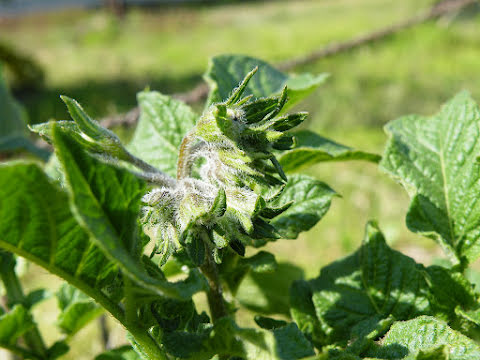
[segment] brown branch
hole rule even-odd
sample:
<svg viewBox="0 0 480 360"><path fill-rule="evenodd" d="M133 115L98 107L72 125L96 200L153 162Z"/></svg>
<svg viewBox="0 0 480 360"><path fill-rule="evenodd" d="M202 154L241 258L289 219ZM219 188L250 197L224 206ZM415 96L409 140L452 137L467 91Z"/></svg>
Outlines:
<svg viewBox="0 0 480 360"><path fill-rule="evenodd" d="M389 36L417 25L433 20L450 13L460 10L469 5L474 4L478 0L446 0L432 7L429 11L415 16L402 22L393 25L380 30L363 35L344 42L330 44L305 56L295 58L279 64L278 68L284 70L289 70L299 66L309 64L321 59L354 49L368 43L373 43L377 41L385 39Z"/></svg>
<svg viewBox="0 0 480 360"><path fill-rule="evenodd" d="M366 44L373 43L386 38L401 31L426 22L436 19L440 17L460 10L468 6L478 2L478 0L446 0L435 5L429 10L404 21L370 33L342 42L333 43L314 51L307 55L291 59L278 64L277 67L282 70L291 70L297 67L315 62L322 59L352 50ZM108 117L103 119L102 124L107 127L120 126L131 126L135 125L140 115L140 109L136 107L126 113ZM198 102L206 98L208 94L208 86L204 83L200 83L192 90L188 92L173 94L172 96L189 104Z"/></svg>

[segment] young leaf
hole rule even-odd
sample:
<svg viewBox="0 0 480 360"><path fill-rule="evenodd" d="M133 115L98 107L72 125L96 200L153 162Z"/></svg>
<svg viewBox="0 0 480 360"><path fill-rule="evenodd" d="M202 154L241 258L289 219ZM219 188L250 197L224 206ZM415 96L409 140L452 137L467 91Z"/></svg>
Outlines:
<svg viewBox="0 0 480 360"><path fill-rule="evenodd" d="M212 58L205 77L211 88L207 105L226 100L230 95L232 91L244 78L252 69L258 67L257 75L253 77L248 84L244 93L246 95L252 95L256 98L269 97L273 95L281 93L284 87L287 86L289 100L284 110L290 107L310 94L320 85L325 81L328 75L322 74L316 76L306 73L296 76L283 73L274 68L267 63L261 60L246 56L238 55L221 55Z"/></svg>
<svg viewBox="0 0 480 360"><path fill-rule="evenodd" d="M459 262L465 257L467 261L474 261L480 254L480 204L477 200L480 189L480 164L475 160L480 152L479 131L480 109L468 93L462 92L447 103L437 115L429 118L414 115L401 118L386 125L386 132L390 137L380 166L405 187L412 199L407 216L407 225L411 231L420 233L438 242L453 260Z"/></svg>
<svg viewBox="0 0 480 360"><path fill-rule="evenodd" d="M305 175L292 175L289 178L284 190L273 205L279 207L293 200L293 204L285 211L273 219L270 224L273 225L281 237L287 239L293 239L297 238L300 232L306 231L313 227L327 212L331 203L331 199L337 194L329 186L322 182Z"/></svg>
<svg viewBox="0 0 480 360"><path fill-rule="evenodd" d="M33 328L34 324L33 320L27 309L26 309L21 305L16 305L11 311L0 316L0 347L7 347L15 344L17 339L28 331Z"/></svg>
<svg viewBox="0 0 480 360"><path fill-rule="evenodd" d="M91 240L102 250L109 259L118 265L125 274L138 284L143 286L160 295L171 296L181 298L189 298L192 294L205 288L207 283L200 278L195 282L173 284L159 278L151 277L146 271L141 260L142 245L140 241L140 229L137 223L140 210L140 200L146 189L144 182L128 171L102 162L89 155L76 143L62 133L61 129L53 127L53 137L57 155L66 175L66 183L75 217L91 236Z"/></svg>
<svg viewBox="0 0 480 360"><path fill-rule="evenodd" d="M442 359L442 355L434 358L425 356L437 353L444 354L444 350L438 350L439 347L444 346L448 349L448 360L472 360L480 358L480 347L476 342L457 331L453 330L444 322L433 317L427 316L421 316L415 319L403 322L395 322L387 334L380 342L380 347L369 350L367 356L383 359L403 359L407 360L432 359Z"/></svg>
<svg viewBox="0 0 480 360"><path fill-rule="evenodd" d="M467 307L474 306L477 298L470 285L460 274L451 272L436 266L427 268L415 263L413 259L389 248L376 224L368 223L364 242L361 248L352 255L323 268L319 277L309 282L310 289L306 288L306 283L297 284L292 290L292 315L302 329L307 328L306 334L317 344L336 342L343 342L359 337L359 332L365 334L382 327L381 322L391 317L398 320L406 320L415 316L435 314L451 320L456 318L454 311L456 304L463 304ZM312 304L315 309L316 321L312 312ZM307 300L310 293L312 302ZM446 300L447 295L451 298Z"/></svg>
<svg viewBox="0 0 480 360"><path fill-rule="evenodd" d="M375 163L379 162L381 158L379 155L361 151L342 145L308 130L302 130L291 134L295 136L297 143L295 148L291 150L282 152L278 159L285 172L294 172L306 167L322 162L331 161L363 160Z"/></svg>
<svg viewBox="0 0 480 360"><path fill-rule="evenodd" d="M64 283L56 294L61 312L58 319L57 324L65 334L71 337L83 327L102 313L103 309L96 304L92 299L74 287Z"/></svg>
<svg viewBox="0 0 480 360"><path fill-rule="evenodd" d="M138 100L141 113L140 119L133 138L128 147L131 152L159 169L176 178L176 172L179 148L183 138L187 133L195 124L197 116L190 107L183 103L160 93L151 91L138 93Z"/></svg>

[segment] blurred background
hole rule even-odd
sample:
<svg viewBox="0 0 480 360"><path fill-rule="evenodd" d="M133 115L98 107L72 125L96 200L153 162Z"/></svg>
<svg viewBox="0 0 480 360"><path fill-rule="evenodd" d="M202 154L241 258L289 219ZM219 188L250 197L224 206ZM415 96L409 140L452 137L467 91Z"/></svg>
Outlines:
<svg viewBox="0 0 480 360"><path fill-rule="evenodd" d="M382 128L388 121L412 113L431 115L438 111L440 106L460 90L467 90L480 102L480 6L477 1L454 0L310 0L292 1L108 0L0 0L0 59L13 95L25 108L27 123L38 123L53 119L68 119L65 107L58 96L64 94L77 99L93 117L112 127L127 142L134 129L136 93L147 87L188 100L194 109L201 111L203 100L202 75L211 56L227 53L247 54L284 67L293 72L331 73L327 84L296 108L310 112L310 118L303 126L339 142L359 149L381 153L386 139ZM356 249L362 240L364 225L368 219L377 219L390 244L425 264L429 264L442 254L434 242L409 233L404 224L409 200L404 190L368 163L323 163L308 172L331 185L343 198L335 199L329 213L313 230L294 241L279 241L268 246L280 261L288 261L304 269L297 271L298 276L315 277L322 266ZM97 324L92 324L77 336L71 353L64 359L89 359L101 350ZM51 300L38 309L45 330L55 322L55 301ZM36 287L52 283L52 277L35 267L34 276L26 276L27 286ZM18 150L0 147L0 160L28 156ZM112 334L112 343L124 343L123 333L117 328ZM245 315L244 324L251 324L250 316ZM85 339L89 339L90 346L85 347Z"/></svg>

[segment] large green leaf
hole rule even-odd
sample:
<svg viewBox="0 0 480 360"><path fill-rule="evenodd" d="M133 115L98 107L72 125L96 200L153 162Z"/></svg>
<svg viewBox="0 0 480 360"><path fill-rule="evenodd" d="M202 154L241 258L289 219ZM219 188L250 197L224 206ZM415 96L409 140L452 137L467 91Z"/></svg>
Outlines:
<svg viewBox="0 0 480 360"><path fill-rule="evenodd" d="M320 181L305 175L293 175L289 177L284 190L278 198L272 205L279 207L293 200L293 204L285 211L273 219L271 223L279 233L280 237L287 239L293 239L297 238L300 232L306 231L313 227L326 213L330 207L331 199L337 194L329 186Z"/></svg>
<svg viewBox="0 0 480 360"><path fill-rule="evenodd" d="M459 94L444 106L438 114L429 118L415 115L401 118L386 125L386 131L390 137L380 166L405 187L412 199L407 216L407 225L411 231L420 233L437 241L454 261L460 261L464 256L469 261L475 260L480 254L480 203L477 198L480 191L480 165L475 159L480 153L479 131L480 109L467 92Z"/></svg>
<svg viewBox="0 0 480 360"><path fill-rule="evenodd" d="M110 298L110 294L115 293L114 280L118 273L116 265L106 259L102 252L95 245L89 241L89 236L78 224L70 212L68 197L61 189L51 182L39 166L31 163L15 162L0 165L0 247L24 257L66 280L100 302L111 312L118 315L121 311Z"/></svg>
<svg viewBox="0 0 480 360"><path fill-rule="evenodd" d="M295 148L291 150L283 152L277 157L285 172L293 172L301 169L321 162L332 161L364 160L371 162L378 163L381 158L379 155L353 149L349 147L342 145L308 130L297 131L291 134L295 136L297 144Z"/></svg>
<svg viewBox="0 0 480 360"><path fill-rule="evenodd" d="M369 351L368 356L380 359L402 359L406 360L425 359L442 359L445 350L438 347L445 346L448 350L448 360L476 360L480 358L480 347L476 342L457 331L451 329L445 322L429 316L421 316L415 319L403 322L396 322L384 338L380 341L381 347ZM439 357L427 357L428 353L433 354L431 353L440 352Z"/></svg>
<svg viewBox="0 0 480 360"><path fill-rule="evenodd" d="M92 320L98 316L103 312L103 309L96 304L92 299L74 287L67 284L63 284L56 294L61 312L58 319L57 324L66 335L72 336Z"/></svg>
<svg viewBox="0 0 480 360"><path fill-rule="evenodd" d="M4 314L0 314L0 347L4 346L7 347L15 344L18 338L30 330L34 327L34 323L32 318L27 309L26 309L21 305L17 305L9 312Z"/></svg>
<svg viewBox="0 0 480 360"><path fill-rule="evenodd" d="M236 356L246 360L291 360L300 359L314 354L312 347L295 324L291 323L271 331L260 329L240 328L229 318L222 318L212 329L208 329L201 333L176 332L162 338L162 342L169 353L176 357L194 360L209 360L215 355Z"/></svg>
<svg viewBox="0 0 480 360"><path fill-rule="evenodd" d="M142 92L137 95L141 112L140 119L133 138L128 147L131 152L145 161L172 176L176 178L176 171L179 149L183 138L191 128L193 128L196 122L197 116L190 107L183 103L170 97L156 92L151 91L149 92Z"/></svg>
<svg viewBox="0 0 480 360"><path fill-rule="evenodd" d="M367 224L365 239L362 246L357 252L322 269L319 277L309 282L296 283L292 290L292 315L299 326L318 345L339 341L345 342L354 338L359 339L363 337L374 339L373 333L379 334L393 320L407 320L416 316L434 314L450 320L456 319L455 307L460 304L468 308L475 306L477 299L470 284L459 274L437 266L426 268L404 255L389 248L375 223Z"/></svg>
<svg viewBox="0 0 480 360"><path fill-rule="evenodd" d="M289 101L283 110L290 107L310 94L329 77L325 73L315 76L308 73L304 73L299 75L290 75L279 71L267 63L261 60L246 56L238 55L221 55L212 58L205 77L211 88L207 104L209 104L226 100L234 88L238 86L249 72L256 67L258 67L258 72L249 82L245 91L245 95L252 95L257 98L267 97L281 93L284 87L288 86L288 95Z"/></svg>
<svg viewBox="0 0 480 360"><path fill-rule="evenodd" d="M194 277L187 281L176 283L170 283L160 277L152 277L146 270L143 265L141 253L143 246L141 239L141 231L137 221L140 211L140 201L146 190L145 183L127 170L116 166L104 163L83 151L79 144L63 133L61 128L53 127L53 136L57 157L62 165L66 179L66 186L70 196L73 212L77 220L87 231L91 236L91 240L102 249L108 258L115 263L136 283L151 290L157 294L182 298L189 298L194 293L206 288L206 281L196 272Z"/></svg>

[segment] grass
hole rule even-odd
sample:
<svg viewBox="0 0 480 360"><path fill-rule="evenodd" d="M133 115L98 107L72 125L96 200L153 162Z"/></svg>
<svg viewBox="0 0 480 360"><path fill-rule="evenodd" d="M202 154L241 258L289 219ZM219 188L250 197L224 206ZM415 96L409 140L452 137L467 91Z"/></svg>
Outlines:
<svg viewBox="0 0 480 360"><path fill-rule="evenodd" d="M127 110L135 105L135 93L147 86L166 93L189 90L199 81L210 56L222 53L243 53L276 62L307 53L330 42L341 41L404 19L429 6L430 0L339 0L305 1L235 4L212 7L171 8L145 12L137 10L130 12L122 22L105 12L73 11L32 16L0 22L0 39L12 42L22 50L31 54L43 65L47 75L45 88L38 92L17 94L27 107L32 122L41 122L51 118L61 119L68 117L58 95L65 94L78 99L97 118ZM422 25L398 34L385 41L303 67L297 71L328 72L332 74L327 84L299 107L311 114L305 126L343 143L362 149L381 153L386 139L381 127L388 121L409 113L431 114L437 111L440 105L462 89L468 89L480 102L480 73L478 69L480 54L479 15L468 18L448 18ZM314 167L309 173L332 185L343 197L335 200L329 213L315 228L295 241L278 241L267 246L281 260L303 266L307 277L317 276L320 267L356 249L361 242L365 222L373 218L378 219L389 243L428 265L440 252L433 242L410 233L403 224L409 201L405 191L369 163L326 163ZM91 359L100 349L97 325L93 323L78 334L72 344L72 352L63 359ZM55 303L53 299L39 306L36 314L51 342L54 338ZM26 282L28 288L43 286L54 288L59 282L42 270L35 269L29 273L36 274ZM123 331L116 326L114 344L124 343ZM251 313L239 312L243 324L251 324Z"/></svg>

